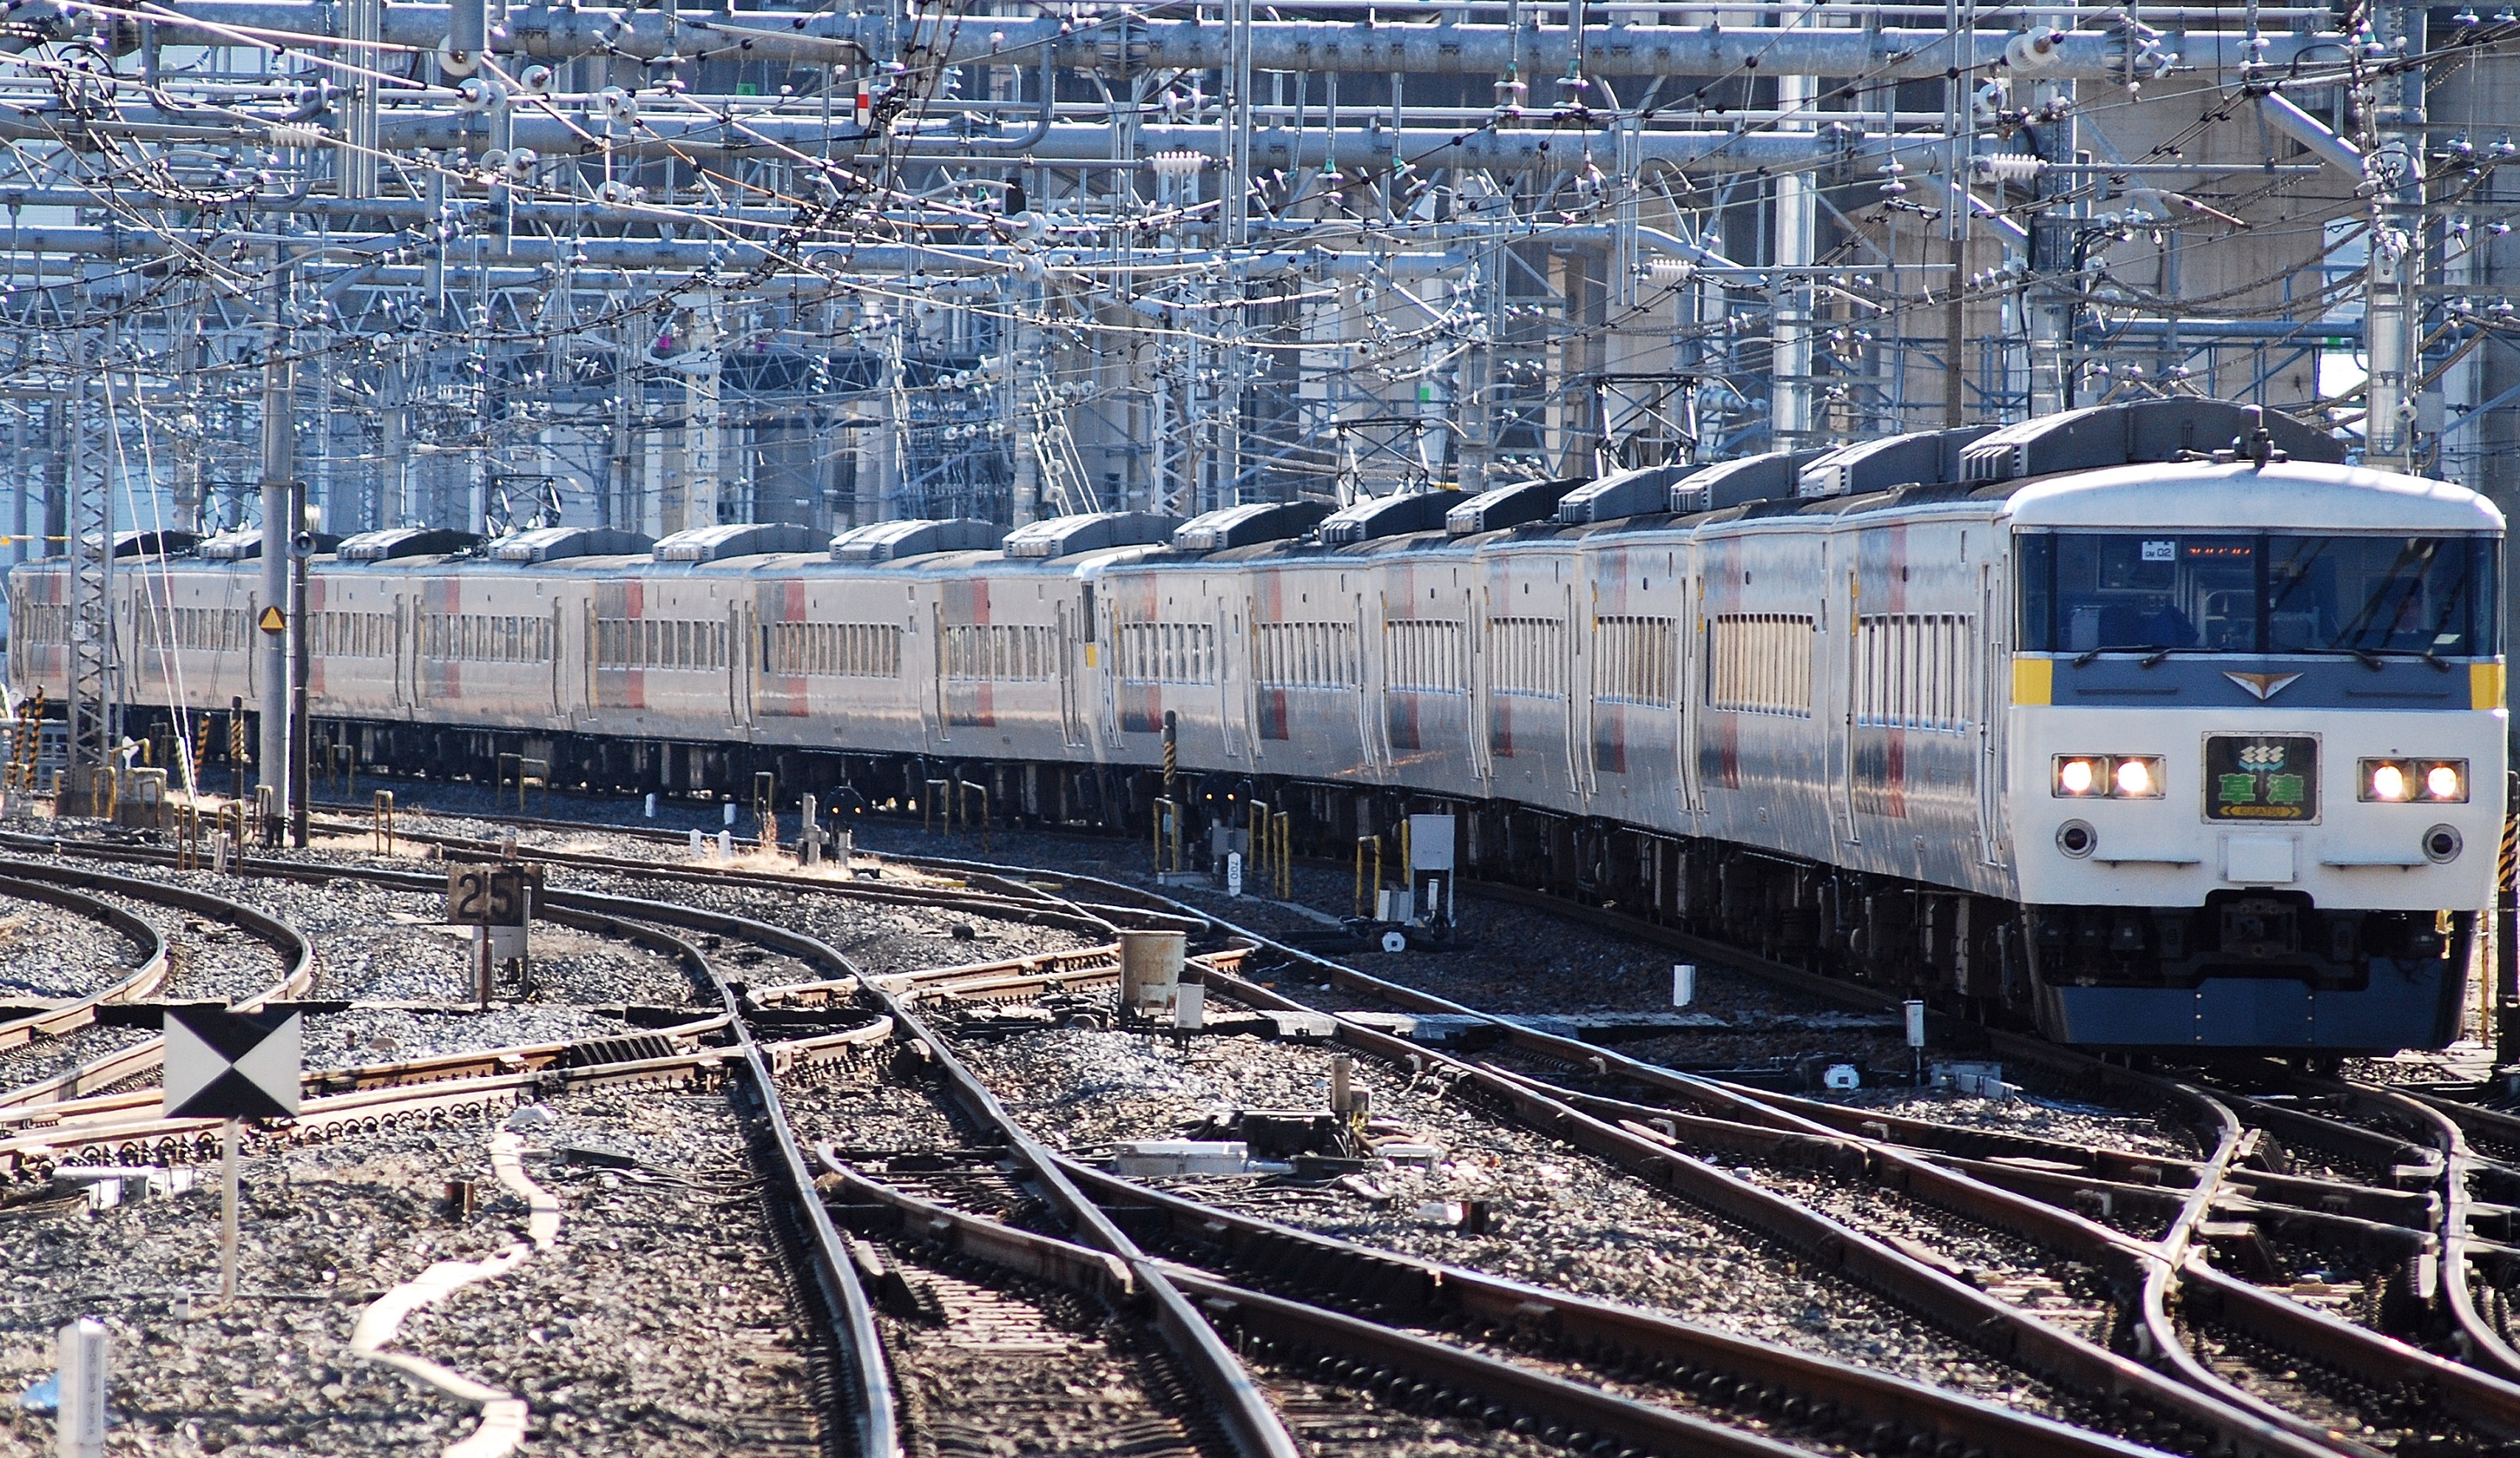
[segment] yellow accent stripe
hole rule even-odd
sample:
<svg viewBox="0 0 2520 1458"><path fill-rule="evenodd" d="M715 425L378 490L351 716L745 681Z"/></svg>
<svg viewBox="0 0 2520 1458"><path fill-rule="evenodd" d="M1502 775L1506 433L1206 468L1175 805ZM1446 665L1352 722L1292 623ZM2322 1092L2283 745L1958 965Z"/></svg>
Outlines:
<svg viewBox="0 0 2520 1458"><path fill-rule="evenodd" d="M2505 666L2500 660L2489 663L2474 663L2470 665L2472 709L2486 711L2504 708L2505 699Z"/></svg>
<svg viewBox="0 0 2520 1458"><path fill-rule="evenodd" d="M2052 702L2053 660L2048 657L2014 657L2012 702L2017 705L2047 705Z"/></svg>

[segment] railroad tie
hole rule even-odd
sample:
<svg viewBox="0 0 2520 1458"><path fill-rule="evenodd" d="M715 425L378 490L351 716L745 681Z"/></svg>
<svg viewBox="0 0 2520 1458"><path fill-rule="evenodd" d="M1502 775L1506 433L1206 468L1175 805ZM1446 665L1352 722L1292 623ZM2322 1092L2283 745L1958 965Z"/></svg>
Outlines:
<svg viewBox="0 0 2520 1458"><path fill-rule="evenodd" d="M557 1062L560 1068L572 1069L672 1057L677 1051L672 1039L654 1032L588 1039L569 1044L561 1051Z"/></svg>

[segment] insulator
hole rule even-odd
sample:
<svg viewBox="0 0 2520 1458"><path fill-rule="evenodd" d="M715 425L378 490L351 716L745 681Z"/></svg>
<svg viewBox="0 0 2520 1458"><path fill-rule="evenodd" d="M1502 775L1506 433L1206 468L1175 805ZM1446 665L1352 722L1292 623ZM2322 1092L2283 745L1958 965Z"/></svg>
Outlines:
<svg viewBox="0 0 2520 1458"><path fill-rule="evenodd" d="M2005 47L2005 62L2012 70L2025 73L2050 69L2062 63L2060 44L2064 34L2050 26L2039 25L2013 37Z"/></svg>
<svg viewBox="0 0 2520 1458"><path fill-rule="evenodd" d="M2011 154L1978 155L1971 158L1973 172L1980 180L2026 185L2034 181L2044 164L2043 159L2033 155Z"/></svg>

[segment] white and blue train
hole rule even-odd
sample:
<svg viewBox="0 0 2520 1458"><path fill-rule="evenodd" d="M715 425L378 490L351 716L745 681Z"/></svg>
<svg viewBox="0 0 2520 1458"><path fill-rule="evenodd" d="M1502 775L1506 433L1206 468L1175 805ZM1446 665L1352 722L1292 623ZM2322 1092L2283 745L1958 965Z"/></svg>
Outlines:
<svg viewBox="0 0 2520 1458"><path fill-rule="evenodd" d="M987 784L998 816L1143 826L1169 721L1198 815L1235 824L1255 800L1290 813L1298 843L1337 856L1407 809L1456 811L1471 874L1559 887L1839 975L1931 994L2080 1045L2342 1052L2443 1044L2455 1034L2475 932L2496 892L2506 755L2499 512L2458 486L2345 465L2326 436L2225 403L2173 400L2092 409L2004 427L1898 436L1832 451L1359 504L1243 506L1187 522L1106 513L1003 530L971 522L886 522L811 544L797 527L719 526L652 542L608 530L549 529L476 545L441 532L388 531L352 539L312 563L310 692L326 737L398 770L487 777L501 753L548 762L558 782L628 789L742 789L769 771L782 790L906 805L934 780ZM248 546L217 540L120 561L114 614L128 713L166 725L257 702L259 572ZM64 692L68 573L53 559L11 578L14 687Z"/></svg>

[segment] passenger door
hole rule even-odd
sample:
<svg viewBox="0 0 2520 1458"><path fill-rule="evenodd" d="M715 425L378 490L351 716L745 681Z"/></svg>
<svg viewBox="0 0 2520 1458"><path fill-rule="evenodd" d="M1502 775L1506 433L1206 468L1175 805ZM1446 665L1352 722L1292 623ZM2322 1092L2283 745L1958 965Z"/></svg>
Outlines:
<svg viewBox="0 0 2520 1458"><path fill-rule="evenodd" d="M752 612L743 604L731 602L727 609L728 641L725 665L731 725L740 729L748 729L751 724L750 660L748 634Z"/></svg>
<svg viewBox="0 0 2520 1458"><path fill-rule="evenodd" d="M2009 613L2005 601L2006 585L1992 562L1982 565L1979 608L1980 651L1977 655L1974 713L1978 742L1977 782L1978 826L1981 857L1986 865L2007 864L2010 851L2004 809L2007 726L2010 689Z"/></svg>
<svg viewBox="0 0 2520 1458"><path fill-rule="evenodd" d="M1063 602L1058 605L1057 655L1059 676L1060 721L1063 743L1073 748L1087 744L1087 729L1082 705L1080 681L1084 670L1084 653L1078 607Z"/></svg>
<svg viewBox="0 0 2520 1458"><path fill-rule="evenodd" d="M1562 632L1556 647L1559 655L1564 718L1564 752L1567 771L1567 789L1570 805L1587 805L1594 793L1594 760L1590 739L1590 684L1585 672L1591 659L1582 641L1589 616L1579 618L1575 585L1571 580L1563 589L1561 607Z"/></svg>
<svg viewBox="0 0 2520 1458"><path fill-rule="evenodd" d="M410 676L417 672L412 663L415 655L412 651L413 636L409 630L410 602L408 595L399 594L393 598L392 637L393 661L390 673L392 705L397 709L407 708L414 698Z"/></svg>
<svg viewBox="0 0 2520 1458"><path fill-rule="evenodd" d="M932 738L938 741L950 740L952 728L948 681L949 666L942 607L942 591L940 587L938 600L930 604L930 687L932 702L929 717Z"/></svg>
<svg viewBox="0 0 2520 1458"><path fill-rule="evenodd" d="M1838 812L1846 845L1862 845L1858 827L1855 789L1858 719L1862 646L1860 582L1862 555L1860 548L1850 548L1844 582L1843 613L1831 613L1824 599L1820 608L1815 653L1823 654L1818 679L1839 697L1833 715L1825 722L1833 727L1837 742L1831 755ZM1826 569L1832 555L1822 544L1823 582L1831 581Z"/></svg>
<svg viewBox="0 0 2520 1458"><path fill-rule="evenodd" d="M1464 591L1464 631L1468 638L1466 735L1474 779L1492 781L1495 775L1490 711L1490 631L1483 603L1487 591L1484 586L1474 586Z"/></svg>
<svg viewBox="0 0 2520 1458"><path fill-rule="evenodd" d="M1355 700L1359 739L1369 776L1377 781L1388 779L1392 758L1387 712L1382 697L1386 679L1379 649L1381 645L1369 638L1369 624L1376 622L1372 614L1379 611L1378 603L1370 606L1363 593L1355 595L1354 641ZM1328 648L1335 653L1334 637Z"/></svg>
<svg viewBox="0 0 2520 1458"><path fill-rule="evenodd" d="M1220 729L1225 755L1231 759L1240 759L1243 754L1244 724L1239 711L1243 696L1234 671L1235 656L1229 649L1236 641L1235 628L1237 620L1229 606L1229 599L1221 596L1215 600L1214 650L1208 654L1208 666L1214 677Z"/></svg>

